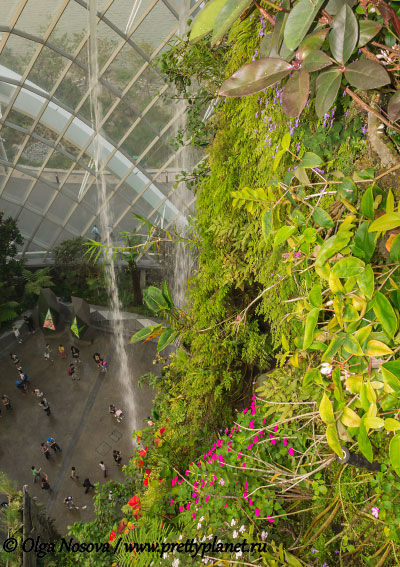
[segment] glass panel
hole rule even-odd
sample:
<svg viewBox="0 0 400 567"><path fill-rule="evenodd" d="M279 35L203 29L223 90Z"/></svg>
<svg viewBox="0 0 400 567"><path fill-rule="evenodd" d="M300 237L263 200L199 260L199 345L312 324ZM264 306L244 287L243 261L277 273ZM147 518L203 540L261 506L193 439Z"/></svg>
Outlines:
<svg viewBox="0 0 400 567"><path fill-rule="evenodd" d="M109 67L103 76L103 77L121 92L146 61L139 55L137 51L128 44L126 44Z"/></svg>
<svg viewBox="0 0 400 567"><path fill-rule="evenodd" d="M5 212L5 216L10 216L14 218L17 216L21 209L22 208L15 204L10 202L6 199L4 198L0 198L0 210L6 211ZM22 233L22 231L21 224L19 220L18 221L18 226Z"/></svg>
<svg viewBox="0 0 400 567"><path fill-rule="evenodd" d="M131 124L137 120L137 115L132 111L131 106L126 105L122 100L115 109L103 127L105 133L113 142L118 143L125 134L127 129ZM129 117L129 120L126 119Z"/></svg>
<svg viewBox="0 0 400 567"><path fill-rule="evenodd" d="M16 170L12 174L7 183L3 193L4 197L7 197L13 202L24 204L25 199L28 191L34 180L30 177Z"/></svg>
<svg viewBox="0 0 400 567"><path fill-rule="evenodd" d="M22 209L17 221L19 227L22 233L25 238L32 235L35 230L39 224L42 218L41 216L31 211L26 208L22 208Z"/></svg>
<svg viewBox="0 0 400 567"><path fill-rule="evenodd" d="M8 113L7 117L7 121L9 121L13 123L26 129L30 129L30 128L34 121L32 118L18 111L14 108Z"/></svg>
<svg viewBox="0 0 400 567"><path fill-rule="evenodd" d="M178 108L175 100L168 99L161 97L153 105L145 115L152 125L160 132L174 116Z"/></svg>
<svg viewBox="0 0 400 567"><path fill-rule="evenodd" d="M45 90L50 91L53 87L62 71L70 61L53 50L52 50L44 46L28 76L28 79Z"/></svg>
<svg viewBox="0 0 400 567"><path fill-rule="evenodd" d="M21 164L39 167L47 157L51 150L50 146L32 137L30 137L19 160L20 165Z"/></svg>
<svg viewBox="0 0 400 567"><path fill-rule="evenodd" d="M34 42L19 36L12 35L9 36L5 47L0 55L0 65L3 65L17 73L22 74L35 51L38 45Z"/></svg>
<svg viewBox="0 0 400 567"><path fill-rule="evenodd" d="M32 191L27 200L26 205L30 205L31 208L37 210L38 213L43 213L47 207L51 198L55 196L56 191L54 190L46 184L42 183L38 181Z"/></svg>
<svg viewBox="0 0 400 567"><path fill-rule="evenodd" d="M124 201L123 201L118 198L118 194L116 194L110 199L109 203L109 207L111 219L110 220L110 224L114 224L114 223L123 213L129 209L129 204L128 204Z"/></svg>
<svg viewBox="0 0 400 567"><path fill-rule="evenodd" d="M51 22L55 16L62 3L62 0L40 0L40 9L37 0L28 0L15 26L17 29L36 36L43 37Z"/></svg>
<svg viewBox="0 0 400 567"><path fill-rule="evenodd" d="M177 27L177 20L161 0L160 0L142 22L132 35L131 38L148 56L151 56L153 52Z"/></svg>
<svg viewBox="0 0 400 567"><path fill-rule="evenodd" d="M144 150L152 141L156 135L156 133L143 119L134 129L124 142L122 145L122 149L134 160L138 158Z"/></svg>
<svg viewBox="0 0 400 567"><path fill-rule="evenodd" d="M47 163L46 168L58 169L59 179L61 184L65 176L67 171L74 166L75 162L70 159L66 156L58 151L56 150L51 157Z"/></svg>
<svg viewBox="0 0 400 567"><path fill-rule="evenodd" d="M49 209L46 216L51 220L57 223L63 223L74 207L75 203L64 195L59 193Z"/></svg>
<svg viewBox="0 0 400 567"><path fill-rule="evenodd" d="M54 97L70 107L71 109L75 109L77 105L86 91L88 85L87 72L82 69L77 65L73 64L63 79L56 91Z"/></svg>
<svg viewBox="0 0 400 567"><path fill-rule="evenodd" d="M19 3L19 0L0 0L0 11L2 15L2 20L4 25L8 25L12 18L17 7ZM1 39L1 35L0 33L0 37Z"/></svg>
<svg viewBox="0 0 400 567"><path fill-rule="evenodd" d="M81 41L86 32L88 25L88 12L75 1L70 1L59 20L49 38L48 42L54 44L72 54Z"/></svg>
<svg viewBox="0 0 400 567"><path fill-rule="evenodd" d="M52 242L58 229L58 226L46 219L43 219L42 223L41 223L39 228L35 235L34 240L37 244L43 243L45 245L45 249L47 249L49 244Z"/></svg>
<svg viewBox="0 0 400 567"><path fill-rule="evenodd" d="M107 11L105 15L109 20L125 33L126 33L126 27L129 22L131 26L133 25L129 21L130 17L135 15L134 12L132 15L132 10L135 3L131 1L129 2L122 2L115 0L111 6ZM147 8L151 0L145 0L140 3L139 9L136 14L134 21L138 20Z"/></svg>
<svg viewBox="0 0 400 567"><path fill-rule="evenodd" d="M6 156L2 155L2 158L10 162L13 162L18 152L20 147L25 140L26 134L6 125L3 125L0 130L0 136L2 139L4 151Z"/></svg>
<svg viewBox="0 0 400 567"><path fill-rule="evenodd" d="M140 76L125 96L125 100L131 104L140 111L143 111L149 103L157 94L160 88L165 84L159 74L152 68L149 65Z"/></svg>
<svg viewBox="0 0 400 567"><path fill-rule="evenodd" d="M113 53L118 45L123 41L121 37L117 34L107 25L101 21L97 24L98 54L98 63L100 71L104 65L109 58Z"/></svg>
<svg viewBox="0 0 400 567"><path fill-rule="evenodd" d="M175 123L173 123L152 147L143 159L141 163L148 170L157 170L160 168L174 155L175 151L172 146L173 140L177 133L177 127ZM168 165L168 169L175 170L177 164L173 163L177 160L173 160L173 162ZM173 174L172 170L170 174Z"/></svg>
<svg viewBox="0 0 400 567"><path fill-rule="evenodd" d="M81 203L79 207L77 207L65 227L73 233L81 234L86 228L87 224L91 221L92 215ZM92 223L95 224L95 222Z"/></svg>

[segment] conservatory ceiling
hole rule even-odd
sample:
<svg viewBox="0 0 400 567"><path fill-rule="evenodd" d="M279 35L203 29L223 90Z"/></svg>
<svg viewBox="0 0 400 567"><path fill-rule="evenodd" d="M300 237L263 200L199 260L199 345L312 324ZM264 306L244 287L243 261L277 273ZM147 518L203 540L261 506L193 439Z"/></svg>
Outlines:
<svg viewBox="0 0 400 567"><path fill-rule="evenodd" d="M0 0L0 209L15 218L25 241L22 253L31 263L51 262L50 251L64 240L76 236L93 237L92 226L100 224L95 172L93 116L88 76L89 18L87 0ZM112 214L111 229L116 241L121 231L135 231L135 213L165 227L178 223L188 215L194 204L193 195L184 189L177 193L173 188L176 173L182 168L183 151L175 151L169 142L181 125L184 108L172 98L174 93L164 82L155 62L175 34L181 34L187 20L201 4L201 0L97 0L98 65L101 88L101 162L99 166L107 181L107 196Z"/></svg>

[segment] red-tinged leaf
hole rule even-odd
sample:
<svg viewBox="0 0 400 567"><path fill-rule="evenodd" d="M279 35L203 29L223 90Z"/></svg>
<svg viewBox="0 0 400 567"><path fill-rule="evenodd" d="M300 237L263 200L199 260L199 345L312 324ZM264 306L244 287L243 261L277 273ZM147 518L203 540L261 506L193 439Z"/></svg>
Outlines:
<svg viewBox="0 0 400 567"><path fill-rule="evenodd" d="M360 20L359 23L359 34L358 47L361 47L367 44L381 29L382 25L375 21L371 20Z"/></svg>
<svg viewBox="0 0 400 567"><path fill-rule="evenodd" d="M307 33L320 9L324 0L315 0L314 2L310 2L310 0L300 0L291 11L286 22L284 33L284 40L285 44L289 50L293 50L297 48Z"/></svg>
<svg viewBox="0 0 400 567"><path fill-rule="evenodd" d="M389 101L387 109L388 115L390 120L394 122L398 120L400 117L400 90L398 90L391 98Z"/></svg>
<svg viewBox="0 0 400 567"><path fill-rule="evenodd" d="M383 18L385 23L386 27L388 27L391 22L395 30L397 35L400 35L400 22L398 17L394 9L385 2L383 0L379 0L377 7Z"/></svg>
<svg viewBox="0 0 400 567"><path fill-rule="evenodd" d="M384 67L377 62L365 59L363 59L347 65L345 72L345 77L351 85L362 90L375 89L390 83L390 77Z"/></svg>
<svg viewBox="0 0 400 567"><path fill-rule="evenodd" d="M220 96L236 97L247 96L258 92L282 79L289 74L292 67L289 63L279 58L265 58L247 64L237 71L221 85L219 93Z"/></svg>
<svg viewBox="0 0 400 567"><path fill-rule="evenodd" d="M345 3L335 16L331 32L329 35L329 43L332 54L336 61L340 63L346 63L357 45L358 35L358 27L357 20L351 8Z"/></svg>
<svg viewBox="0 0 400 567"><path fill-rule="evenodd" d="M336 66L335 68L324 72L317 77L316 84L316 97L315 108L317 116L321 118L324 116L331 107L335 100L341 83L342 75L341 71Z"/></svg>
<svg viewBox="0 0 400 567"><path fill-rule="evenodd" d="M310 52L304 59L303 62L302 69L308 72L313 72L319 70L328 66L332 65L332 61L324 52L319 50L315 50Z"/></svg>
<svg viewBox="0 0 400 567"><path fill-rule="evenodd" d="M302 70L298 72L294 72L285 85L282 96L282 104L283 110L287 116L296 117L300 115L304 108L308 98L310 81L308 72Z"/></svg>

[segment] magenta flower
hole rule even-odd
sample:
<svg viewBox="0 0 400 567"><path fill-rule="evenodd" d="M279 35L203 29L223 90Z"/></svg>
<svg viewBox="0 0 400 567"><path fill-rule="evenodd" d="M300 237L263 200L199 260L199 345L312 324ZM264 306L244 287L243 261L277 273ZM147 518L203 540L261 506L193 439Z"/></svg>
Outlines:
<svg viewBox="0 0 400 567"><path fill-rule="evenodd" d="M192 515L193 520L194 520L196 516L195 512L193 512Z"/></svg>
<svg viewBox="0 0 400 567"><path fill-rule="evenodd" d="M254 420L250 420L249 423L249 427L250 429L254 429Z"/></svg>
<svg viewBox="0 0 400 567"><path fill-rule="evenodd" d="M247 490L248 485L248 481L245 481L244 485L244 489Z"/></svg>
<svg viewBox="0 0 400 567"><path fill-rule="evenodd" d="M245 469L246 467L246 465L245 461L242 465L242 468Z"/></svg>
<svg viewBox="0 0 400 567"><path fill-rule="evenodd" d="M190 508L191 503L187 503L186 505L186 509L189 510Z"/></svg>
<svg viewBox="0 0 400 567"><path fill-rule="evenodd" d="M254 512L257 517L260 515L260 510L259 508L255 508Z"/></svg>
<svg viewBox="0 0 400 567"><path fill-rule="evenodd" d="M294 452L293 448L289 448L288 451L288 452L290 456L294 456Z"/></svg>
<svg viewBox="0 0 400 567"><path fill-rule="evenodd" d="M179 511L182 513L184 510L184 506L182 505L180 505Z"/></svg>
<svg viewBox="0 0 400 567"><path fill-rule="evenodd" d="M253 502L251 498L249 498L248 501L250 506L254 505L253 504Z"/></svg>
<svg viewBox="0 0 400 567"><path fill-rule="evenodd" d="M373 516L373 517L378 518L379 516L380 509L376 507L372 507L371 512Z"/></svg>
<svg viewBox="0 0 400 567"><path fill-rule="evenodd" d="M205 499L205 503L207 503L210 498L210 496L206 496Z"/></svg>
<svg viewBox="0 0 400 567"><path fill-rule="evenodd" d="M274 432L277 432L279 428L277 427L279 426L275 426L273 429Z"/></svg>
<svg viewBox="0 0 400 567"><path fill-rule="evenodd" d="M274 521L274 518L269 517L268 515L267 518L268 522L273 523L274 523L275 519Z"/></svg>
<svg viewBox="0 0 400 567"><path fill-rule="evenodd" d="M266 418L264 418L262 422L263 427L264 426L266 422Z"/></svg>
<svg viewBox="0 0 400 567"><path fill-rule="evenodd" d="M172 506L174 501L172 497L170 500L170 506Z"/></svg>
<svg viewBox="0 0 400 567"><path fill-rule="evenodd" d="M284 438L284 446L286 447L288 442L287 438Z"/></svg>
<svg viewBox="0 0 400 567"><path fill-rule="evenodd" d="M250 443L247 447L247 450L251 450L251 449L253 446L252 442L251 445Z"/></svg>

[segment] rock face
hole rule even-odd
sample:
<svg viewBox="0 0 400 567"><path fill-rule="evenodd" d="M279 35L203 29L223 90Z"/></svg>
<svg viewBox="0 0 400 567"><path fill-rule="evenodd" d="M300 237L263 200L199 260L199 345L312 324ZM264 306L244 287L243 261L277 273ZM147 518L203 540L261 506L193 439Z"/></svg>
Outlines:
<svg viewBox="0 0 400 567"><path fill-rule="evenodd" d="M35 502L31 497L26 489L24 487L23 494L23 539L31 538L35 541L39 537L40 541L50 543L60 539L59 535L53 526L53 522L46 514L45 508ZM37 555L33 552L23 552L23 560L22 567L36 567L38 563Z"/></svg>

